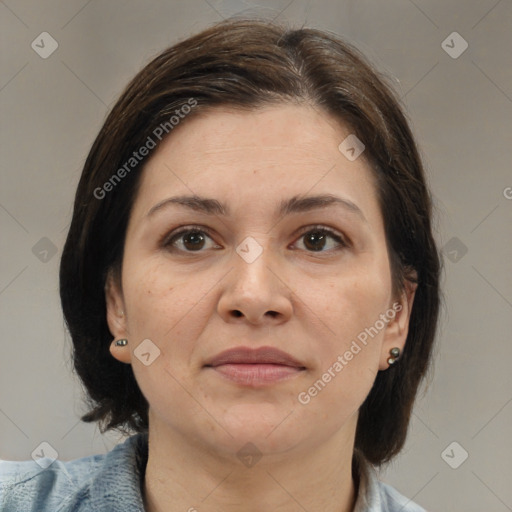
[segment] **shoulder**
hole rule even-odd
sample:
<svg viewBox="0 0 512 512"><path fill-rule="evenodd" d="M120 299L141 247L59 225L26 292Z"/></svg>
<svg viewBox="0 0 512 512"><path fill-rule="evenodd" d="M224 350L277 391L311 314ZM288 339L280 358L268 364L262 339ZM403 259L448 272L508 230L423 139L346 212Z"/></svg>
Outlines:
<svg viewBox="0 0 512 512"><path fill-rule="evenodd" d="M18 462L0 461L0 510L37 510L43 512L54 510L66 510L65 506L71 502L84 501L87 496L89 482L94 476L105 457L100 455L64 462L44 457L35 461L22 461Z"/></svg>
<svg viewBox="0 0 512 512"><path fill-rule="evenodd" d="M426 512L426 510L411 500L402 495L393 487L385 483L378 480L377 473L375 469L364 457L361 453L356 451L354 461L353 470L359 479L358 493L354 512Z"/></svg>
<svg viewBox="0 0 512 512"><path fill-rule="evenodd" d="M45 512L85 511L96 507L96 503L103 503L97 510L102 510L105 503L110 502L110 510L116 510L122 507L126 510L140 510L140 491L136 461L137 446L141 436L137 435L129 438L106 454L96 455L65 462L44 457L34 461L0 461L0 510L35 510ZM118 493L122 493L130 501L126 504Z"/></svg>
<svg viewBox="0 0 512 512"><path fill-rule="evenodd" d="M426 512L426 510L411 500L401 494L393 487L378 480L377 484L383 511L395 512Z"/></svg>

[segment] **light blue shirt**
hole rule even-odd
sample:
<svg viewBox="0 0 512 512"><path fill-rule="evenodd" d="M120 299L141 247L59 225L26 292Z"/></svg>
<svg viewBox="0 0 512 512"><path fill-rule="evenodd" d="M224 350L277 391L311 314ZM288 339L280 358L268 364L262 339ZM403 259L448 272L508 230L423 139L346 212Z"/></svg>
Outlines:
<svg viewBox="0 0 512 512"><path fill-rule="evenodd" d="M147 459L147 434L138 434L128 438L106 454L91 456L65 462L44 458L22 462L0 461L0 512L144 512L141 484ZM364 463L360 457L354 460L362 461L354 465L359 476L358 495L354 512L427 512L423 508L404 497L392 487L377 480L376 473L372 465Z"/></svg>

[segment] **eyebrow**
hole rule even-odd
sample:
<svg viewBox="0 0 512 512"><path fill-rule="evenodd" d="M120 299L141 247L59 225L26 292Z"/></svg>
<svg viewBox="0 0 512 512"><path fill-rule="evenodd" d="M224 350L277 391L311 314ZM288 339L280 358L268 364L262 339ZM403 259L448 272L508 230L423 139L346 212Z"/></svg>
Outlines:
<svg viewBox="0 0 512 512"><path fill-rule="evenodd" d="M354 213L366 222L368 222L360 208L350 200L330 194L325 194L321 195L309 196L302 197L298 196L294 196L287 200L282 200L276 212L276 216L283 216L295 213L301 213L310 211L315 209L324 208L335 206L340 206L349 212ZM183 195L164 199L152 207L146 215L148 217L170 205L178 205L190 210L213 216L230 216L230 210L227 206L215 199L207 198L194 195Z"/></svg>

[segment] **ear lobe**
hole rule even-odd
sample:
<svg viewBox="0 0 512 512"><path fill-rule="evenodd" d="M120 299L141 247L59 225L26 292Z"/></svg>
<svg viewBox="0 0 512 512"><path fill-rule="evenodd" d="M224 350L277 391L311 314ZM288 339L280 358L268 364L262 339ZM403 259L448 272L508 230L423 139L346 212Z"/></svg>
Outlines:
<svg viewBox="0 0 512 512"><path fill-rule="evenodd" d="M116 278L111 268L108 273L105 285L105 293L107 322L111 333L114 338L110 345L110 351L113 357L119 361L125 363L131 363L131 352L129 346L116 346L116 340L124 338L127 338L126 318L124 312L124 301L120 284L120 280Z"/></svg>
<svg viewBox="0 0 512 512"><path fill-rule="evenodd" d="M416 273L415 271L411 281L406 280L404 284L404 290L399 301L393 302L393 309L395 312L395 318L390 321L386 329L379 365L379 370L385 370L390 367L387 361L390 355L390 350L396 347L403 351L406 341L409 329L409 324L416 291L418 285L416 281Z"/></svg>
<svg viewBox="0 0 512 512"><path fill-rule="evenodd" d="M115 338L110 345L110 352L113 357L119 361L127 364L131 363L131 351L129 345L117 346Z"/></svg>

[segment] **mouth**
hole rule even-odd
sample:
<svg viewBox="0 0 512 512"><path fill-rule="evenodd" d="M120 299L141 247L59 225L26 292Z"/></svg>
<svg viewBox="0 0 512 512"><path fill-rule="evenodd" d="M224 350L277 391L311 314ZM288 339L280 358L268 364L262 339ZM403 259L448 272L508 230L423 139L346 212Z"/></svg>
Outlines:
<svg viewBox="0 0 512 512"><path fill-rule="evenodd" d="M244 347L237 347L220 353L207 362L203 367L215 372L221 376L243 386L260 387L277 383L297 376L306 370L305 366L289 354L273 347L262 347L255 349Z"/></svg>

